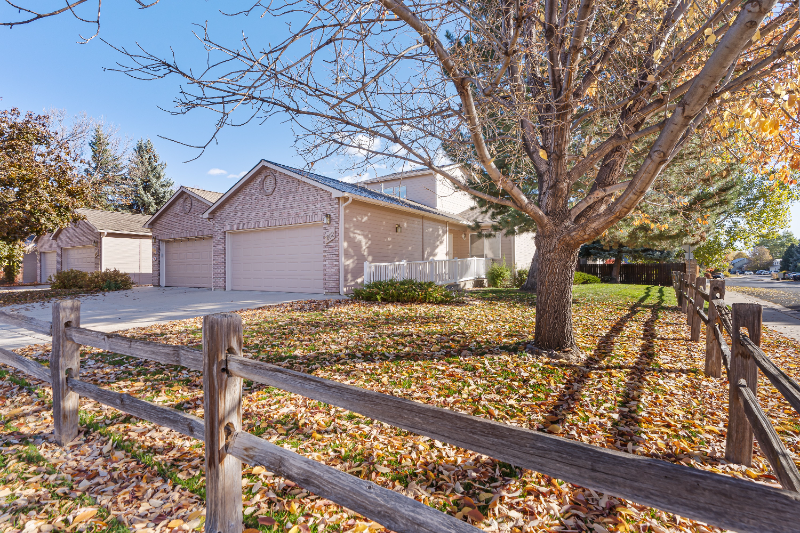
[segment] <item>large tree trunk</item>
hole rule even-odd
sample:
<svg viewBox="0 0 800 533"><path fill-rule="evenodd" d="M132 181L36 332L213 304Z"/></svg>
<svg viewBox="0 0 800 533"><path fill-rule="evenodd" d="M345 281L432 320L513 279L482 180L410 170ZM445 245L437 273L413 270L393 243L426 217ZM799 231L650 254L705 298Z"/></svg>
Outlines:
<svg viewBox="0 0 800 533"><path fill-rule="evenodd" d="M560 352L577 352L573 333L571 309L574 274L577 264L579 247L566 246L554 235L548 235L540 231L536 236L536 244L538 260L535 336L534 344L536 349Z"/></svg>
<svg viewBox="0 0 800 533"><path fill-rule="evenodd" d="M520 290L528 292L537 292L537 281L538 259L539 254L537 249L536 249L533 256L531 266L529 269L528 276L526 281L520 288Z"/></svg>
<svg viewBox="0 0 800 533"><path fill-rule="evenodd" d="M623 253L618 253L615 257L612 269L611 278L611 283L620 283L620 272L622 257Z"/></svg>

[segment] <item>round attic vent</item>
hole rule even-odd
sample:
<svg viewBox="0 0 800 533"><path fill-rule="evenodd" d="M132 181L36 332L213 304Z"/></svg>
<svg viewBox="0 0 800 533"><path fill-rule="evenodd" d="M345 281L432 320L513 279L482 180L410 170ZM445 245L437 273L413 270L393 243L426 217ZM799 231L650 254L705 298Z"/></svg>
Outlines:
<svg viewBox="0 0 800 533"><path fill-rule="evenodd" d="M276 188L276 176L272 173L267 173L262 180L261 185L262 190L265 195L269 195L273 194Z"/></svg>
<svg viewBox="0 0 800 533"><path fill-rule="evenodd" d="M192 201L191 197L186 196L183 200L182 205L182 210L184 214L188 214L191 212L192 206Z"/></svg>

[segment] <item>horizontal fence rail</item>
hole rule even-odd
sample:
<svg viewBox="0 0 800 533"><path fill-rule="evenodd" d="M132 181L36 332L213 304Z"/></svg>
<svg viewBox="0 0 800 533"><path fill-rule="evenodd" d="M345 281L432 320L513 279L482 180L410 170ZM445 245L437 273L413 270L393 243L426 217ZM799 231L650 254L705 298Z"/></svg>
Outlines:
<svg viewBox="0 0 800 533"><path fill-rule="evenodd" d="M477 279L485 279L494 259L473 257L471 258L421 261L406 261L387 263L373 263L366 261L364 265L364 283L380 281L412 279L418 281L429 281L441 285L447 285Z"/></svg>
<svg viewBox="0 0 800 533"><path fill-rule="evenodd" d="M203 351L122 337L79 327L79 302L55 302L54 309L53 349L50 368L7 350L0 350L0 361L50 384L65 380L62 394L54 394L54 418L61 411L61 423L55 425L56 440L65 445L77 435L77 396L81 396L206 442L206 533L242 532L241 462L260 464L306 489L399 532L473 532L478 528L391 490L317 462L241 430L241 383L248 379L352 411L388 424L576 484L739 532L762 532L768 516L770 532L795 532L800 521L800 494L672 463L603 448L367 390L242 357L243 328L240 316L233 314L210 315L203 319ZM204 419L78 380L79 366L73 359L60 377L63 360L72 356L80 344L204 372ZM785 449L777 448L776 462L792 461ZM744 402L752 412L752 398L744 393ZM717 336L725 342L718 325L714 324ZM763 412L754 411L747 416L764 417Z"/></svg>
<svg viewBox="0 0 800 533"><path fill-rule="evenodd" d="M762 321L762 310L759 304L733 304L732 311L724 302L725 287L724 280L711 280L709 289L705 291L706 279L692 279L690 274L675 271L671 276L679 306L687 313L687 322L692 325L692 340L699 340L699 326L695 337L695 323L699 320L706 323L706 375L720 378L723 365L730 384L729 395L728 430L726 438L726 460L750 466L752 461L753 443L757 441L783 488L800 493L800 474L794 461L758 401L756 391L759 369L793 408L800 414L800 386L776 365L760 348ZM731 347L726 341L723 330L732 338ZM708 301L708 313L703 312ZM742 328L747 328L748 334L743 333Z"/></svg>

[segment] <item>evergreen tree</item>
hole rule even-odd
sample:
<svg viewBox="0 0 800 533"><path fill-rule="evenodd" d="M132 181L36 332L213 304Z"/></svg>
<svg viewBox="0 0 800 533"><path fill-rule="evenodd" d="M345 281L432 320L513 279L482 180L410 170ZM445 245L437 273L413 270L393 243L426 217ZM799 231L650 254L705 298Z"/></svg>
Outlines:
<svg viewBox="0 0 800 533"><path fill-rule="evenodd" d="M113 133L99 124L95 128L89 143L91 153L89 163L84 172L94 191L94 197L91 207L109 210L125 210L130 202L131 190L124 163L123 151L118 140L113 137Z"/></svg>
<svg viewBox="0 0 800 533"><path fill-rule="evenodd" d="M780 269L783 271L796 271L798 260L798 247L794 244L790 244L784 253L781 260Z"/></svg>
<svg viewBox="0 0 800 533"><path fill-rule="evenodd" d="M173 193L174 182L165 175L166 163L159 161L159 157L150 139L140 139L135 146L128 167L130 181L132 189L132 196L129 209L134 212L151 215L163 206Z"/></svg>

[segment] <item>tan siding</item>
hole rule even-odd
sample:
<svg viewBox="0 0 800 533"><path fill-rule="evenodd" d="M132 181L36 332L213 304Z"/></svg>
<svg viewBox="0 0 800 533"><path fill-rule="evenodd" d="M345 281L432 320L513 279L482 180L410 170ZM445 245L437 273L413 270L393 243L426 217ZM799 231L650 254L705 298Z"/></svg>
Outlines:
<svg viewBox="0 0 800 533"><path fill-rule="evenodd" d="M135 238L116 236L105 236L102 241L104 258L103 263L103 269L115 269L129 274L136 284L152 284L152 248L150 244L150 238Z"/></svg>
<svg viewBox="0 0 800 533"><path fill-rule="evenodd" d="M530 268L535 250L535 234L531 232L531 233L520 234L515 236L515 261L518 269L526 269Z"/></svg>
<svg viewBox="0 0 800 533"><path fill-rule="evenodd" d="M435 208L437 204L436 189L436 183L433 174L391 180L367 185L368 188L379 192L387 188L393 187L406 186L407 190L406 198L424 205Z"/></svg>
<svg viewBox="0 0 800 533"><path fill-rule="evenodd" d="M470 257L469 250L469 231L465 228L451 229L451 234L453 234L453 257L458 259ZM461 236L465 234L468 235L466 239Z"/></svg>
<svg viewBox="0 0 800 533"><path fill-rule="evenodd" d="M344 219L344 289L349 290L363 283L363 265L365 261L375 262L418 261L423 260L423 221L421 217L357 201L353 202L345 208ZM401 234L396 232L396 224L401 224L402 230Z"/></svg>
<svg viewBox="0 0 800 533"><path fill-rule="evenodd" d="M436 180L438 202L436 207L441 210L450 213L460 213L475 206L476 202L473 196L459 189L447 179L437 175L437 182Z"/></svg>
<svg viewBox="0 0 800 533"><path fill-rule="evenodd" d="M423 260L438 259L447 259L447 242L446 238L447 232L447 224L445 223L429 219L423 219Z"/></svg>

